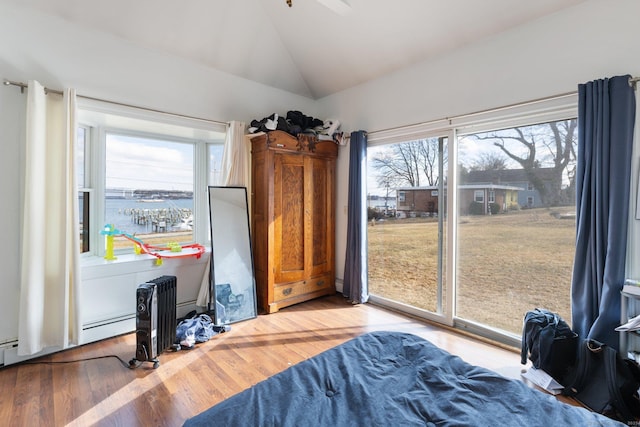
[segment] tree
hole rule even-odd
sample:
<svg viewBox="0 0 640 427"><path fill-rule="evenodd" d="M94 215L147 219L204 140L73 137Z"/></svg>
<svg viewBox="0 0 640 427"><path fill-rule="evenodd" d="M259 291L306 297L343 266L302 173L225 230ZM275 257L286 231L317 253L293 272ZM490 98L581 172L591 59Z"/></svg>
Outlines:
<svg viewBox="0 0 640 427"><path fill-rule="evenodd" d="M575 168L577 137L576 129L577 123L576 119L567 120L523 127L519 127L483 134L476 134L475 138L481 140L491 140L506 156L520 165L524 171L529 181L539 193L543 204L549 206L567 203L572 196L562 189L563 177L565 173L569 181L569 188L573 188ZM551 169L551 179L544 176L542 168ZM545 185L546 180L550 180L550 186Z"/></svg>
<svg viewBox="0 0 640 427"><path fill-rule="evenodd" d="M503 170L507 169L507 159L499 154L492 152L488 152L480 155L480 156L473 164L470 168L471 171L482 171L499 170Z"/></svg>
<svg viewBox="0 0 640 427"><path fill-rule="evenodd" d="M438 139L431 138L400 143L391 145L387 150L372 158L372 166L378 173L376 180L381 187L390 186L398 187L403 186L419 187L423 184L431 186L438 185L440 177L438 162L439 144Z"/></svg>

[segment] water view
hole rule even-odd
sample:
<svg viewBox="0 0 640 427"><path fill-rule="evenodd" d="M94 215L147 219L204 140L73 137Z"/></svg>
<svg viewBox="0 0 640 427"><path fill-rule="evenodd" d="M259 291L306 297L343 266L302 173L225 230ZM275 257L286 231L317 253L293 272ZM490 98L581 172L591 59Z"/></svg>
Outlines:
<svg viewBox="0 0 640 427"><path fill-rule="evenodd" d="M149 199L105 199L105 220L107 224L113 224L116 229L128 234L143 234L172 231L191 231L192 227L193 199L168 199L153 198Z"/></svg>

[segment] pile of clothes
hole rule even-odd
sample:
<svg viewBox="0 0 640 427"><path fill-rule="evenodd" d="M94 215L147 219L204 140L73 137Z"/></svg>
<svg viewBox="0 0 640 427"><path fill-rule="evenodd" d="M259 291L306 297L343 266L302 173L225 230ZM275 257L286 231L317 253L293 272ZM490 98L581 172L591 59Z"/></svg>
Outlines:
<svg viewBox="0 0 640 427"><path fill-rule="evenodd" d="M319 140L332 140L340 144L344 133L339 132L340 126L340 122L334 119L322 120L304 114L299 111L288 111L285 117L279 116L276 112L260 120L252 120L249 129L249 133L267 132L275 130L280 130L288 133L294 136L301 134L317 136Z"/></svg>
<svg viewBox="0 0 640 427"><path fill-rule="evenodd" d="M176 338L174 347L176 350L185 349L190 349L194 347L196 343L201 343L207 341L219 333L227 332L231 329L229 325L215 325L210 316L205 313L197 314L196 311L192 311L179 322L176 329Z"/></svg>

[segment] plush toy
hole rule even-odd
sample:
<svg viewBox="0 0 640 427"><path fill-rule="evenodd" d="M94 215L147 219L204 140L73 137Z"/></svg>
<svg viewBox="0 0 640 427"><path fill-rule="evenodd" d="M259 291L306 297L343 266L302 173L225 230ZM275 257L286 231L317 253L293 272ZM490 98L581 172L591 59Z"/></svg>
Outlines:
<svg viewBox="0 0 640 427"><path fill-rule="evenodd" d="M335 119L328 119L324 121L323 127L324 131L327 135L332 136L336 133L340 126L341 125L339 121Z"/></svg>
<svg viewBox="0 0 640 427"><path fill-rule="evenodd" d="M347 138L344 132L337 132L333 134L333 141L342 146L345 146L347 143Z"/></svg>
<svg viewBox="0 0 640 427"><path fill-rule="evenodd" d="M277 129L278 119L279 115L275 113L268 117L267 117L264 125L266 129L272 131Z"/></svg>

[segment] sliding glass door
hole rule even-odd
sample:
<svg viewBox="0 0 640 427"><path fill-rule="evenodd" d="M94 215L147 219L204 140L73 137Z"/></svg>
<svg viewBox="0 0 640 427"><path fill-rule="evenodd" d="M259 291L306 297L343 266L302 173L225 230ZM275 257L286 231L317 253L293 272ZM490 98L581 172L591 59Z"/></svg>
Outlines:
<svg viewBox="0 0 640 427"><path fill-rule="evenodd" d="M368 184L367 193L368 215L368 249L369 291L373 299L380 298L390 303L439 314L443 313L445 265L446 203L447 137L431 137L371 147L368 150Z"/></svg>
<svg viewBox="0 0 640 427"><path fill-rule="evenodd" d="M525 312L540 306L556 312L570 322L570 294L571 272L575 250L575 175L577 142L576 120L572 119L470 134L458 139L458 183L457 192L459 213L457 226L456 317L486 327L514 334L521 334L522 320Z"/></svg>
<svg viewBox="0 0 640 427"><path fill-rule="evenodd" d="M368 286L371 301L421 317L443 323L512 345L519 345L524 314L540 306L560 314L569 323L571 319L570 290L575 244L575 183L577 140L576 100L569 95L544 101L375 133L371 135L367 154L368 248Z"/></svg>

